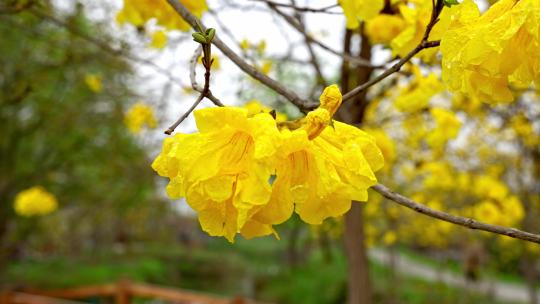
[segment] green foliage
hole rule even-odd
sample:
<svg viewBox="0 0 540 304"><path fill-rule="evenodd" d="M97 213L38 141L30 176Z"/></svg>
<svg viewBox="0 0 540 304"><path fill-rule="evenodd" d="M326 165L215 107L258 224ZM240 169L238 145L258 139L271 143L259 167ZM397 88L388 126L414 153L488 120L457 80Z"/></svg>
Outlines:
<svg viewBox="0 0 540 304"><path fill-rule="evenodd" d="M2 16L0 25L0 139L0 242L3 248L12 248L17 242L40 233L39 229L21 233L26 224L13 213L12 204L15 194L34 185L44 186L58 198L61 213L65 215L54 225L48 224L55 216L29 220L29 222L44 221L35 228L50 227L58 239L85 229L85 239L92 237L95 244L105 245L104 241L122 239L122 234L129 234L126 215L136 208L143 208L156 201L153 174L149 168L150 161L139 143L126 129L123 123L124 110L134 99L135 94L129 87L131 70L126 62L79 38L71 32L80 32L99 37L104 41L115 41L106 35L102 26L90 23L80 11L65 19L67 29L27 12ZM87 75L97 75L102 79L103 89L93 89L85 82ZM57 230L63 225L71 225L64 236L58 235ZM155 212L145 208L139 217L144 219L144 214ZM156 203L156 211L165 209ZM80 248L80 239L72 246ZM83 236L72 235L73 240ZM10 254L7 249L3 254Z"/></svg>

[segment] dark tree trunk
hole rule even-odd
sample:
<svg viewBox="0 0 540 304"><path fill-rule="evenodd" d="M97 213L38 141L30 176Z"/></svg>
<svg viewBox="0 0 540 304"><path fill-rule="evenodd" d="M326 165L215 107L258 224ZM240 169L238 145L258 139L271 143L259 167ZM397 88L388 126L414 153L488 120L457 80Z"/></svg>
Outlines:
<svg viewBox="0 0 540 304"><path fill-rule="evenodd" d="M345 250L349 265L348 270L348 287L347 296L349 304L372 304L372 293L369 275L369 267L365 242L363 210L364 206L362 202L353 202L351 210L345 215ZM338 120L352 124L361 124L367 107L366 92L363 92L354 99L343 104L337 115ZM343 92L347 92L351 89L367 81L371 75L372 69L368 67L359 67L351 69L348 62L344 60L341 72L341 87ZM366 37L362 34L359 57L369 60L371 59L371 46ZM344 52L351 53L351 39L353 35L353 31L347 30L345 34L344 45Z"/></svg>

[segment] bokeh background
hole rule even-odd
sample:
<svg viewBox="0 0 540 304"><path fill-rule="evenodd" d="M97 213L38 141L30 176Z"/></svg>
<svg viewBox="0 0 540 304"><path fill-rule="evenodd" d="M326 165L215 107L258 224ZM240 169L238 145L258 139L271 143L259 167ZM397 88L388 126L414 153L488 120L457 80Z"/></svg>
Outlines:
<svg viewBox="0 0 540 304"><path fill-rule="evenodd" d="M284 303L344 303L346 299L348 264L343 244L344 232L343 218L330 219L320 226L309 226L296 217L277 227L281 240L271 237L252 240L237 239L235 243L207 236L200 228L195 215L184 202L167 199L164 189L166 184L149 166L159 152L166 127L188 108L197 96L190 87L189 61L196 47L188 32L167 31L164 44L155 35L161 28L153 21L141 28L115 22L123 1L36 1L2 0L0 10L0 284L4 290L48 290L118 282L126 279L234 298L238 296L265 302ZM373 88L368 95L374 105L367 110L365 128L375 136L387 160L387 167L378 176L380 180L430 207L540 233L538 217L540 202L539 98L536 89L525 91L514 105L486 109L480 102L445 92L441 83L428 77L441 72L436 66L408 65L403 73ZM407 210L373 193L363 208L370 277L375 303L537 303L540 247L519 241L467 230ZM303 37L264 4L256 1L209 0L204 24L217 28L219 36L251 63L303 95L316 99L324 87L308 64L308 51L302 43ZM263 104L293 118L301 116L298 110L268 89L243 74L216 49L217 62L212 73L212 92L228 105ZM310 34L338 50L344 38L344 19L338 6L329 14L306 14L303 19ZM17 193L39 185L55 196L58 207L44 215L26 215L13 208ZM156 122L136 131L129 127L129 110L139 102L151 107ZM314 49L329 83L338 82L341 59L318 48ZM372 62L379 65L391 59L391 52L384 45L372 45ZM456 113L437 129L439 116L429 108L441 105ZM412 100L427 100L429 106L405 112L398 106ZM298 1L299 6L326 7L335 1ZM195 124L190 116L181 126L179 132L195 132ZM86 301L104 303L111 300L93 298ZM504 199L506 206L488 203ZM478 0L479 5L485 9L489 3ZM207 100L200 107L213 106Z"/></svg>

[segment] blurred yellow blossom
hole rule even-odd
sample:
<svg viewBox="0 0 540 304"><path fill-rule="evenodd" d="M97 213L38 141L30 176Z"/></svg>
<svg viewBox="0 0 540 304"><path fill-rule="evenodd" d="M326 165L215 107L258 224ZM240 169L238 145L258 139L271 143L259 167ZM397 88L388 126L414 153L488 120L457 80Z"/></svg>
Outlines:
<svg viewBox="0 0 540 304"><path fill-rule="evenodd" d="M151 129L156 128L157 122L153 111L151 107L141 102L138 102L131 107L126 113L124 118L124 122L130 131L135 134L139 133L144 126L145 126Z"/></svg>
<svg viewBox="0 0 540 304"><path fill-rule="evenodd" d="M16 213L21 216L28 217L40 215L45 215L55 211L58 207L58 203L56 197L52 194L46 191L43 187L39 186L35 186L25 190L18 193L15 198L14 208Z"/></svg>
<svg viewBox="0 0 540 304"><path fill-rule="evenodd" d="M370 40L372 44L381 43L385 44L388 43L398 35L403 29L405 25L404 21L401 17L396 15L380 14L366 22L365 31Z"/></svg>
<svg viewBox="0 0 540 304"><path fill-rule="evenodd" d="M394 103L394 106L399 110L403 112L416 112L427 107L430 99L435 95L443 91L445 86L440 82L438 78L434 73L424 76L421 74L418 67L414 66L413 68L415 79L409 82L407 86L401 90Z"/></svg>
<svg viewBox="0 0 540 304"><path fill-rule="evenodd" d="M85 77L85 82L88 88L92 91L96 93L98 93L102 91L102 79L101 75L95 74L86 74Z"/></svg>
<svg viewBox="0 0 540 304"><path fill-rule="evenodd" d="M427 136L426 140L428 144L432 147L437 149L442 147L446 144L448 140L453 139L457 136L460 130L461 126L460 120L456 117L454 113L448 110L440 108L431 108L430 112L435 121L436 126Z"/></svg>
<svg viewBox="0 0 540 304"><path fill-rule="evenodd" d="M150 46L157 49L163 49L166 45L168 40L167 35L164 31L159 30L152 33L151 38Z"/></svg>
<svg viewBox="0 0 540 304"><path fill-rule="evenodd" d="M268 75L270 72L272 68L273 62L269 60L264 60L260 69L263 74Z"/></svg>
<svg viewBox="0 0 540 304"><path fill-rule="evenodd" d="M130 23L138 27L144 26L146 22L152 19L156 20L158 25L162 26L168 30L176 30L187 31L191 28L189 24L185 22L167 2L162 0L124 0L122 10L117 14L116 18L119 24ZM208 10L208 8L205 0L179 0L187 9L197 17L200 18L204 12Z"/></svg>
<svg viewBox="0 0 540 304"><path fill-rule="evenodd" d="M368 20L377 16L384 6L384 0L339 0L338 3L342 7L346 20L346 27L349 29L355 29L359 27L361 21Z"/></svg>

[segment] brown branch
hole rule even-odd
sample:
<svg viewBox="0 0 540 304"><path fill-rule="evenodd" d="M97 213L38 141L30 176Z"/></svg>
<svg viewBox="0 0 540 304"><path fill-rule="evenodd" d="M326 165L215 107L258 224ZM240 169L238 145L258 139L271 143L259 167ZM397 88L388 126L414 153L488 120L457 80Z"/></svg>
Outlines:
<svg viewBox="0 0 540 304"><path fill-rule="evenodd" d="M269 77L261 72L253 66L246 62L231 49L216 35L212 42L227 57L244 72L284 97L304 112L311 107L313 107L313 104L297 95L296 93L277 81ZM204 31L206 28L181 2L174 0L167 0L171 7L189 24L195 29L199 28L197 24L201 24Z"/></svg>
<svg viewBox="0 0 540 304"><path fill-rule="evenodd" d="M376 191L386 198L401 205L428 216L451 223L473 229L480 230L497 234L504 235L514 238L540 244L540 235L535 234L519 230L515 228L511 228L488 224L469 218L454 215L444 212L432 209L424 205L418 203L404 196L394 192L381 184L371 187Z"/></svg>
<svg viewBox="0 0 540 304"><path fill-rule="evenodd" d="M336 12L328 11L331 9L339 6L338 4L334 4L326 7L318 8L302 7L294 5L296 4L291 4L281 3L273 1L267 0L252 0L250 1L257 2L263 2L267 4L271 4L275 6L290 8L298 12L316 13L320 13L333 14L340 15L343 13L341 12Z"/></svg>
<svg viewBox="0 0 540 304"><path fill-rule="evenodd" d="M291 16L283 12L278 8L270 1L263 1L267 2L268 6L274 11L278 14L290 25L303 35L306 40L337 56L352 63L353 65L360 66L375 68L381 68L385 66L377 66L373 65L370 61L352 55L347 53L340 52L321 42L315 39L307 33L301 24Z"/></svg>
<svg viewBox="0 0 540 304"><path fill-rule="evenodd" d="M210 94L210 80L211 62L207 62L207 60L211 60L211 58L207 58L203 61L205 69L205 83L202 90L196 81L196 66L198 59L202 52L204 48L201 44L195 51L190 61L190 78L192 83L192 87L196 90L201 89L200 94L196 100L188 110L173 124L167 129L164 133L170 136L174 131L195 109L199 105L202 100ZM205 56L210 54L209 50L205 51ZM218 106L223 106L222 104Z"/></svg>
<svg viewBox="0 0 540 304"><path fill-rule="evenodd" d="M304 43L308 51L310 57L309 60L316 74L317 80L317 84L325 87L327 86L327 82L323 74L318 60L310 40L307 37L307 35L304 35ZM303 33L307 32L306 31L305 23L301 14L295 11L295 16L301 28ZM291 4L295 6L295 0L291 0ZM316 89L317 85L313 88ZM270 6L274 9L275 7Z"/></svg>
<svg viewBox="0 0 540 304"><path fill-rule="evenodd" d="M343 101L349 100L353 98L368 88L381 81L394 73L398 72L404 64L411 60L414 56L424 49L439 46L441 41L428 41L430 32L438 21L438 17L444 5L442 0L437 0L437 3L433 2L433 7L431 16L430 21L427 26L422 39L420 43L410 52L391 67L380 74L374 78L358 86L352 90L343 95Z"/></svg>
<svg viewBox="0 0 540 304"><path fill-rule="evenodd" d="M41 18L67 30L71 33L88 42L94 45L105 52L117 57L121 57L131 61L137 63L149 66L159 73L167 77L170 82L178 86L181 86L181 81L173 76L168 70L161 67L150 60L138 57L125 51L125 50L112 47L106 42L91 36L63 21L51 15L42 12L36 9L28 9L28 11L37 17ZM206 97L212 101L216 106L223 106L222 102L210 92L208 92ZM202 92L202 88L199 87L194 89L199 92Z"/></svg>

